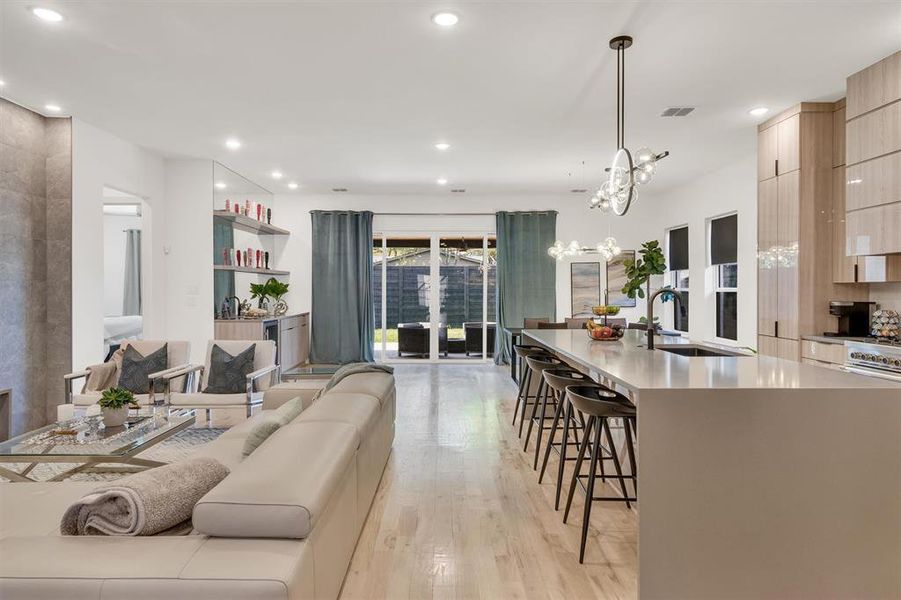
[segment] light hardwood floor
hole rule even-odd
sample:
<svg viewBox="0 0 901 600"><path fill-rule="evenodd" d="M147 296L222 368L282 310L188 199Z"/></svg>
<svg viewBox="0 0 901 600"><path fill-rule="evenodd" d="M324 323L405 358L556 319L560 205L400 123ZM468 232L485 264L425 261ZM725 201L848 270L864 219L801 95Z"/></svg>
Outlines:
<svg viewBox="0 0 901 600"><path fill-rule="evenodd" d="M511 425L516 389L507 369L484 365L407 365L397 367L397 414L395 443L375 501L359 541L343 587L341 599L471 598L498 599L527 598L636 598L637 548L637 515L616 503L594 503L584 566L578 562L583 493L577 492L568 524L562 524L562 512L553 511L554 482L557 463L553 453L544 483L539 486L530 460Z"/></svg>

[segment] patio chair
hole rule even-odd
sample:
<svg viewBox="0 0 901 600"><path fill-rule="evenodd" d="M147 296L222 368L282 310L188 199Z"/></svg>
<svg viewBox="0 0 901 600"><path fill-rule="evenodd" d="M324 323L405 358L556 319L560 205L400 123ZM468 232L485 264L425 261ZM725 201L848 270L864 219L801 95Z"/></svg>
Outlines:
<svg viewBox="0 0 901 600"><path fill-rule="evenodd" d="M126 350L131 347L146 358L166 345L167 349L167 368L148 375L146 393L135 393L135 399L141 405L166 404L172 391L184 392L188 377L184 376L169 378L165 376L188 366L190 344L186 341L160 340L128 340L122 342L121 349ZM119 362L114 359L107 362L89 366L82 370L64 375L65 402L80 406L89 406L97 403L105 390L118 385L119 371ZM73 383L79 379L86 379L85 384L80 392L73 392Z"/></svg>
<svg viewBox="0 0 901 600"><path fill-rule="evenodd" d="M430 349L430 329L428 324L417 323L402 323L398 324L398 358L402 357L404 354L422 356L428 356ZM439 326L439 352L447 357L448 350L447 327L443 324Z"/></svg>
<svg viewBox="0 0 901 600"><path fill-rule="evenodd" d="M190 365L180 370L169 373L165 377L172 378L199 372L201 383L182 393L174 392L170 395L169 408L190 408L206 410L207 422L210 420L212 409L231 408L245 408L247 417L252 416L253 408L262 404L264 391L279 380L279 367L276 363L276 343L270 340L211 340L208 344L204 365ZM233 358L255 345L252 368L249 373L236 374L231 378L240 380L241 392L235 391L227 393L214 393L206 392L210 381L213 346L217 346Z"/></svg>
<svg viewBox="0 0 901 600"><path fill-rule="evenodd" d="M483 324L480 322L476 323L464 323L465 345L465 352L467 356L474 354L482 355L483 350L482 337ZM496 323L487 323L487 356L493 356L495 341Z"/></svg>

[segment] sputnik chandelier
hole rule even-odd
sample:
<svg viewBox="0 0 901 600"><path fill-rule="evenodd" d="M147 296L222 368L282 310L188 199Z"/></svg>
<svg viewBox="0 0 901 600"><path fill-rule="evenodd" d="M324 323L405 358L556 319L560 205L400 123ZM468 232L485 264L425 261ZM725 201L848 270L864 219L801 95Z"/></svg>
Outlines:
<svg viewBox="0 0 901 600"><path fill-rule="evenodd" d="M606 171L609 175L589 201L589 206L607 212L612 211L615 215L622 216L626 214L637 195L637 186L649 183L656 170L656 163L670 154L666 151L658 155L648 148L641 148L633 155L625 146L625 50L633 44L633 38L624 35L611 38L609 45L617 54L617 69L616 102L617 108L616 133L617 151L610 167Z"/></svg>
<svg viewBox="0 0 901 600"><path fill-rule="evenodd" d="M558 240L547 251L549 255L559 261L561 261L568 257L578 256L586 254L600 254L608 261L620 254L622 250L618 245L616 239L612 237L608 237L602 242L593 247L582 246L579 242L574 240L567 245Z"/></svg>

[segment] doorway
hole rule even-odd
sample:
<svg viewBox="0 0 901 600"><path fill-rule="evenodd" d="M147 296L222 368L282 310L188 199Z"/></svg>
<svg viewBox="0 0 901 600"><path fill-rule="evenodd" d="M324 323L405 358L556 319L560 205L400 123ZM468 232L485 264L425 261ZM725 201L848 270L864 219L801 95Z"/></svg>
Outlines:
<svg viewBox="0 0 901 600"><path fill-rule="evenodd" d="M379 361L484 362L494 357L495 317L496 237L492 234L476 234L434 233L419 235L382 233L374 236L373 251L372 293L374 300L374 355Z"/></svg>

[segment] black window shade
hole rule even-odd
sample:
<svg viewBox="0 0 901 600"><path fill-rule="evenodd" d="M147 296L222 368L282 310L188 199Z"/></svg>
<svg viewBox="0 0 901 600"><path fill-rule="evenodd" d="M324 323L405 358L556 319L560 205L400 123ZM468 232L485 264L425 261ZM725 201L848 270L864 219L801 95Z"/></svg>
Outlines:
<svg viewBox="0 0 901 600"><path fill-rule="evenodd" d="M669 261L668 270L685 270L689 268L688 253L688 227L683 227L676 229L669 230Z"/></svg>
<svg viewBox="0 0 901 600"><path fill-rule="evenodd" d="M729 216L711 220L710 247L710 256L712 265L735 263L737 262L737 215L731 215Z"/></svg>

